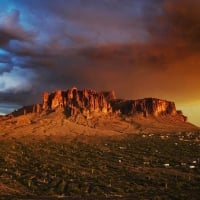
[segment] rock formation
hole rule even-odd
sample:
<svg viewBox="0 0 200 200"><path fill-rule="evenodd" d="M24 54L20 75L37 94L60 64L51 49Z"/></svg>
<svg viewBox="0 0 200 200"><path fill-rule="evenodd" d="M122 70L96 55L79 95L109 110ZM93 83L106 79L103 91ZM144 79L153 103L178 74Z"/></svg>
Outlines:
<svg viewBox="0 0 200 200"><path fill-rule="evenodd" d="M69 115L74 115L80 113L99 113L99 112L106 113L112 112L110 101L114 100L115 96L114 92L103 92L97 93L96 91L83 89L85 90L78 90L78 89L74 87L67 90L68 91L63 91L59 90L49 94L46 91L43 95L43 104L42 106L43 110L53 110L57 108L64 108L64 109L68 114Z"/></svg>
<svg viewBox="0 0 200 200"><path fill-rule="evenodd" d="M111 102L113 110L115 111L119 110L122 114L127 115L132 115L138 113L143 114L144 117L147 117L149 115L159 116L160 115L168 115L166 114L172 115L176 115L177 113L175 105L175 103L170 101L162 100L154 98L144 98L146 99L132 100L119 100L113 101Z"/></svg>
<svg viewBox="0 0 200 200"><path fill-rule="evenodd" d="M154 116L156 117L164 115L176 116L182 121L186 121L187 119L182 113L181 111L177 111L174 102L153 98L148 98L136 100L130 100L116 99L115 93L114 91L106 92L97 92L93 90L83 89L85 90L78 90L75 86L65 91L58 90L52 93L44 92L42 104L38 104L31 106L27 106L16 111L12 113L14 116L19 115L31 113L39 113L58 110L56 109L60 108L67 116L75 116L80 113L87 117L96 114L106 114L122 116L122 115L131 116L138 115L142 115L143 117Z"/></svg>

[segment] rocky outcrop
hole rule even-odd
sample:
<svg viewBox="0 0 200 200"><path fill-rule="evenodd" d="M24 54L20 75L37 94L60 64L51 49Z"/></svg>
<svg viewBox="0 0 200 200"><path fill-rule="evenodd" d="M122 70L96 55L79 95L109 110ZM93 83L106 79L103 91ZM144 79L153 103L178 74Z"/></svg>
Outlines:
<svg viewBox="0 0 200 200"><path fill-rule="evenodd" d="M177 111L174 102L153 98L148 98L136 100L128 100L116 99L115 93L114 91L106 92L97 92L93 90L84 89L79 91L75 86L65 91L58 90L52 93L44 92L42 104L38 104L22 108L17 111L13 112L14 116L23 114L24 115L28 113L40 113L50 111L54 111L59 108L68 116L75 116L80 113L87 117L96 114L102 114L119 115L117 116L125 115L127 116L142 115L143 117L154 116L156 117L164 115L177 116L181 121L186 121L187 119L182 113L181 111Z"/></svg>
<svg viewBox="0 0 200 200"><path fill-rule="evenodd" d="M43 104L42 106L43 110L53 110L57 108L64 108L64 109L68 115L75 115L79 113L84 113L82 114L91 113L108 113L112 112L112 108L110 102L110 101L115 99L115 95L113 91L111 92L103 92L97 93L96 91L83 89L85 90L78 90L78 89L74 87L67 90L68 91L63 91L59 90L49 94L46 91L43 95Z"/></svg>
<svg viewBox="0 0 200 200"><path fill-rule="evenodd" d="M149 115L159 116L160 115L168 115L166 114L172 115L176 115L177 113L175 105L175 103L170 101L162 100L154 98L144 98L146 99L132 100L121 100L111 101L111 106L112 104L113 111L120 111L122 114L127 115L133 115L139 113L146 117Z"/></svg>

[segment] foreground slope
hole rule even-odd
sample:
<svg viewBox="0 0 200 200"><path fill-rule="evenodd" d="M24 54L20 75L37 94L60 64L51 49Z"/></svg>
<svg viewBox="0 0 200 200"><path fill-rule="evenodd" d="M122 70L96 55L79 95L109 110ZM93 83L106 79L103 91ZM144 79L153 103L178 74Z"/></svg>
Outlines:
<svg viewBox="0 0 200 200"><path fill-rule="evenodd" d="M87 137L83 135L66 143L65 137L58 141L55 137L48 137L43 140L36 140L36 137L31 139L26 137L18 139L0 140L0 199L4 200L13 199L39 199L43 200L60 199L153 199L184 199L198 200L200 195L200 150L199 146L200 136L199 132L193 133L155 134L140 134L130 135L119 140L115 138L93 136Z"/></svg>

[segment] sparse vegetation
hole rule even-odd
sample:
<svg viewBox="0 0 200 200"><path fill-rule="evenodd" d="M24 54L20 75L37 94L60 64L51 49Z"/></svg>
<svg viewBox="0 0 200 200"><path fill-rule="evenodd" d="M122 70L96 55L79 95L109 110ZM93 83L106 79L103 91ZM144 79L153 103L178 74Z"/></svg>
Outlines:
<svg viewBox="0 0 200 200"><path fill-rule="evenodd" d="M0 194L0 199L39 199L48 199L69 198L80 199L97 198L124 199L132 198L139 199L199 199L200 195L200 135L197 131L196 133L157 134L135 135L130 135L119 140L97 137L99 138L91 138L89 142L85 142L75 139L69 143L61 142L57 142L51 138L44 140L34 140L30 141L19 139L14 139L0 142L0 190L5 191ZM194 168L189 167L194 165ZM5 187L4 190L1 187Z"/></svg>

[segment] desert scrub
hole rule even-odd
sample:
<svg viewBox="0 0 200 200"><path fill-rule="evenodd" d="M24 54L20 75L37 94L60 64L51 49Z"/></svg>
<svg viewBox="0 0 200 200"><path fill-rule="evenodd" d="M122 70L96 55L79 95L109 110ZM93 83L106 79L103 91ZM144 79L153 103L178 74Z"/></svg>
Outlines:
<svg viewBox="0 0 200 200"><path fill-rule="evenodd" d="M178 134L170 135L166 139L161 134L157 134L149 136L136 135L118 140L108 139L102 139L97 142L86 143L74 140L70 143L64 143L51 140L24 142L19 140L0 141L0 182L8 187L22 191L20 198L23 199L23 194L27 194L31 195L35 198L39 196L47 196L45 198L55 197L57 195L75 197L79 198L86 197L118 198L157 199L187 199L191 197L198 200L200 188L200 167L199 158L200 152L199 143L195 142L198 135L192 136L188 136L182 132ZM180 137L185 137L188 141L179 140ZM191 165L196 167L192 169L188 168ZM0 195L1 199L5 198Z"/></svg>

